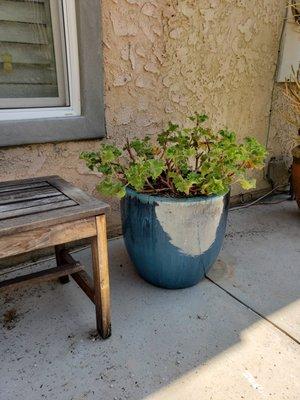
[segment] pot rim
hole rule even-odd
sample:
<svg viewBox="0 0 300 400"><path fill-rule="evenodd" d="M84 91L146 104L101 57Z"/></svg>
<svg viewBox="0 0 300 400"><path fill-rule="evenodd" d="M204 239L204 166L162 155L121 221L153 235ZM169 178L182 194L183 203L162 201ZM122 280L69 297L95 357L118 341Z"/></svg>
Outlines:
<svg viewBox="0 0 300 400"><path fill-rule="evenodd" d="M155 195L151 195L143 193L140 193L128 187L126 187L126 196L130 195L129 196L138 198L143 202L152 203L159 202L174 203L178 202L185 203L197 203L201 201L205 202L206 201L213 201L221 199L225 197L230 193L230 188L225 194L221 195L214 195L204 196L206 195L184 198L186 197L170 197Z"/></svg>

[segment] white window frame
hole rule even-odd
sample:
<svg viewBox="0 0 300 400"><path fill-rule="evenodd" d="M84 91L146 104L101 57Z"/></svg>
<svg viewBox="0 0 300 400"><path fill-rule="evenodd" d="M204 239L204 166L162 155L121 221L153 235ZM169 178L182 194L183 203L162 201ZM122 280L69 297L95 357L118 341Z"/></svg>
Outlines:
<svg viewBox="0 0 300 400"><path fill-rule="evenodd" d="M40 107L22 108L0 109L0 121L21 120L28 120L50 118L57 118L75 116L81 116L80 83L80 75L79 64L78 43L77 32L76 13L75 0L61 0L61 6L60 11L62 14L59 19L61 32L64 32L65 40L66 54L65 71L58 71L57 77L58 81L58 86L65 83L60 80L61 72L65 75L65 82L66 86L64 92L69 95L64 97L68 100L69 106L60 106L46 107L45 104L46 99L39 99ZM53 10L53 3L51 6L51 10ZM15 99L10 99L8 100L12 101Z"/></svg>

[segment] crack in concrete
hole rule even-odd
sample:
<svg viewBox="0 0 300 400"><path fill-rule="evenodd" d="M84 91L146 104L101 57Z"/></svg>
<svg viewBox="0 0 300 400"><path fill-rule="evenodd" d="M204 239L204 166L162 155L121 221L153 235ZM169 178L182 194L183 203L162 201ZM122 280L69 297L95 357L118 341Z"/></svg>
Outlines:
<svg viewBox="0 0 300 400"><path fill-rule="evenodd" d="M279 330L300 346L300 342L294 337L275 323L273 322L265 316L255 309L248 305L230 292L219 284L213 280L205 274L205 278L218 287L248 309L269 323Z"/></svg>

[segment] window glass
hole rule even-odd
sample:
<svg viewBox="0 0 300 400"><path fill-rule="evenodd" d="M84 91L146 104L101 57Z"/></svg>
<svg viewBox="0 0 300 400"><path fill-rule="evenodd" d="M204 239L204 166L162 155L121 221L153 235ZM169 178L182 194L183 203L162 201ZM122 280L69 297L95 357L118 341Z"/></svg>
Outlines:
<svg viewBox="0 0 300 400"><path fill-rule="evenodd" d="M0 108L17 108L63 106L68 105L66 85L65 48L61 14L60 1L56 0L37 0L13 1L0 1Z"/></svg>

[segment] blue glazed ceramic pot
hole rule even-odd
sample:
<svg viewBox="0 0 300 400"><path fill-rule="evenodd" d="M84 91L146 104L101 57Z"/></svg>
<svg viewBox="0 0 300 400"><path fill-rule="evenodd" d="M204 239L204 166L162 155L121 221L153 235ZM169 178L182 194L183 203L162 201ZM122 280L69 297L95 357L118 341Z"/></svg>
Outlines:
<svg viewBox="0 0 300 400"><path fill-rule="evenodd" d="M224 196L205 196L190 198L174 198L146 195L127 189L126 195L121 202L121 210L124 239L128 253L138 272L145 280L157 286L170 289L186 288L197 284L204 276L216 260L221 248L226 228L229 200L229 193Z"/></svg>

